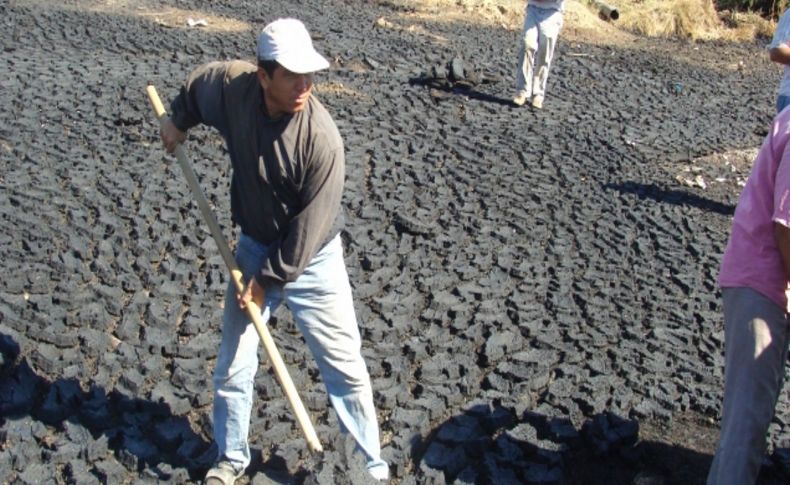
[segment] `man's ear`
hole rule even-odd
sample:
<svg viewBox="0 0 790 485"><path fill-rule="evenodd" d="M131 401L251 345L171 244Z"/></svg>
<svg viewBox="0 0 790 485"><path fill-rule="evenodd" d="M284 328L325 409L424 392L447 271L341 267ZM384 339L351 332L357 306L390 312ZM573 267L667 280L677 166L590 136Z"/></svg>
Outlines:
<svg viewBox="0 0 790 485"><path fill-rule="evenodd" d="M264 89L269 85L270 79L267 72L261 67L259 66L257 69L257 75L259 82Z"/></svg>

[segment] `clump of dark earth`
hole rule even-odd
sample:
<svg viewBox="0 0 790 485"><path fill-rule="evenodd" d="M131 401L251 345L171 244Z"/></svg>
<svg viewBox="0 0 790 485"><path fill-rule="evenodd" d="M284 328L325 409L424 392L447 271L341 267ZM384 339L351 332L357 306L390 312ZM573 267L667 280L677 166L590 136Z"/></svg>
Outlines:
<svg viewBox="0 0 790 485"><path fill-rule="evenodd" d="M384 457L392 464L393 483L703 483L714 447L721 407L723 331L716 275L734 207L750 163L711 162L712 155L758 147L770 124L779 72L765 57L762 44L691 43L647 39L614 46L561 38L543 111L511 106L519 32L494 25L414 16L399 3L349 0L282 2L178 2L178 9L157 2L19 1L0 3L0 103L0 356L0 483L190 483L200 481L211 460L211 376L218 343L222 295L229 278L174 159L165 157L144 88L150 80L164 99L172 99L190 69L209 60L253 57L256 33L269 21L285 15L304 19L333 68L316 76L316 93L333 114L347 146L346 256L381 424ZM250 437L255 457L242 483L364 483L363 467L340 431L315 367L287 311L271 322L271 329L326 451L310 457L278 384L265 364L258 374ZM229 222L228 164L221 140L207 128L192 131L187 150L228 239L238 235ZM790 478L790 406L783 392L770 430L761 483L786 483ZM189 28L185 17L209 17L208 26ZM390 28L381 18L418 28Z"/></svg>

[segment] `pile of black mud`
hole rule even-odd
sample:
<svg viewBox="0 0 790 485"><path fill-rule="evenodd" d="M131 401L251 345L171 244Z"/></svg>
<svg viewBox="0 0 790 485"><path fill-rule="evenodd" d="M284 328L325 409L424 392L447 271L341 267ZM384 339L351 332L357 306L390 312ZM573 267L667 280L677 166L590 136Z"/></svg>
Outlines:
<svg viewBox="0 0 790 485"><path fill-rule="evenodd" d="M346 256L381 424L384 457L392 464L393 483L702 483L715 442L720 410L723 338L716 271L746 167L723 165L715 175L692 165L696 157L759 146L770 124L779 71L766 60L762 45L694 44L647 40L617 47L560 41L543 111L510 106L519 32L492 25L411 16L407 3L352 0L258 2L180 0L176 8L151 2L49 1L0 2L0 188L0 483L186 483L200 480L211 458L211 374L219 341L220 305L227 280L222 262L174 159L165 156L144 87L151 80L165 99L172 98L190 69L209 60L252 57L256 32L281 15L303 18L333 66L317 77L317 94L334 115L347 147ZM250 437L255 456L243 483L361 483L364 473L341 434L316 369L286 310L270 326L327 451L310 457L280 389L266 364L258 375ZM229 221L228 164L221 139L207 129L195 129L186 147L229 240L236 235ZM789 481L790 404L783 393L768 437L769 449L761 484ZM208 25L188 27L186 15L209 18ZM216 18L231 19L224 28L212 28ZM679 183L678 173L687 173L694 184Z"/></svg>

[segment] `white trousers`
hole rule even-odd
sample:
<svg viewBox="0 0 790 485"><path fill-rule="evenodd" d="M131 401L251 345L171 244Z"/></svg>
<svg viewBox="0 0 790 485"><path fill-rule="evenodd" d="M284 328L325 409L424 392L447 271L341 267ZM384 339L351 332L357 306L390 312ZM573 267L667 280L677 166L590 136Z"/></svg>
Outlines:
<svg viewBox="0 0 790 485"><path fill-rule="evenodd" d="M526 9L519 56L519 66L516 77L516 93L528 97L544 97L549 70L553 57L558 37L563 24L563 13L558 10L540 8L529 4Z"/></svg>

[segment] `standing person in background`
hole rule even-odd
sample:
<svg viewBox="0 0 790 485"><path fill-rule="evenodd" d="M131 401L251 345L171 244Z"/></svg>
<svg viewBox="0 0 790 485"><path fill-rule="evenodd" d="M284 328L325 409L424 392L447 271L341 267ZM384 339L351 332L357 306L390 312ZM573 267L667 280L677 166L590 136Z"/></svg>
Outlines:
<svg viewBox="0 0 790 485"><path fill-rule="evenodd" d="M306 27L297 19L279 19L266 26L258 39L257 66L243 61L213 62L194 69L171 106L172 117L162 125L161 138L169 153L186 139L186 131L199 124L215 127L225 140L233 171L230 190L232 220L241 230L235 256L248 287L239 295L230 281L225 300L221 341L214 372L213 432L219 455L206 477L206 484L233 484L251 462L248 435L258 361L259 336L243 308L252 300L261 308L264 323L283 302L288 306L315 360L342 429L351 434L366 457L368 473L376 480L388 480L388 464L381 459L378 426L369 374L361 352L361 344L340 235L344 220L341 204L345 172L344 146L336 125L323 105L311 94L314 72L328 68L330 64L315 50Z"/></svg>
<svg viewBox="0 0 790 485"><path fill-rule="evenodd" d="M776 104L777 113L781 112L786 106L790 105L790 12L790 8L784 12L779 21L772 41L768 47L770 60L783 65L783 74L779 86Z"/></svg>
<svg viewBox="0 0 790 485"><path fill-rule="evenodd" d="M541 109L544 101L547 80L550 67L563 21L564 0L528 0L525 11L525 17L521 40L518 70L516 78L516 94L512 102L518 106L523 106L529 99L534 108Z"/></svg>
<svg viewBox="0 0 790 485"><path fill-rule="evenodd" d="M718 284L722 288L725 340L724 393L720 439L708 477L708 485L753 485L759 472L766 446L766 436L783 382L788 344L787 292L790 279L790 143L790 110L785 110L774 119L772 127L758 154L735 211L730 238L722 260Z"/></svg>

